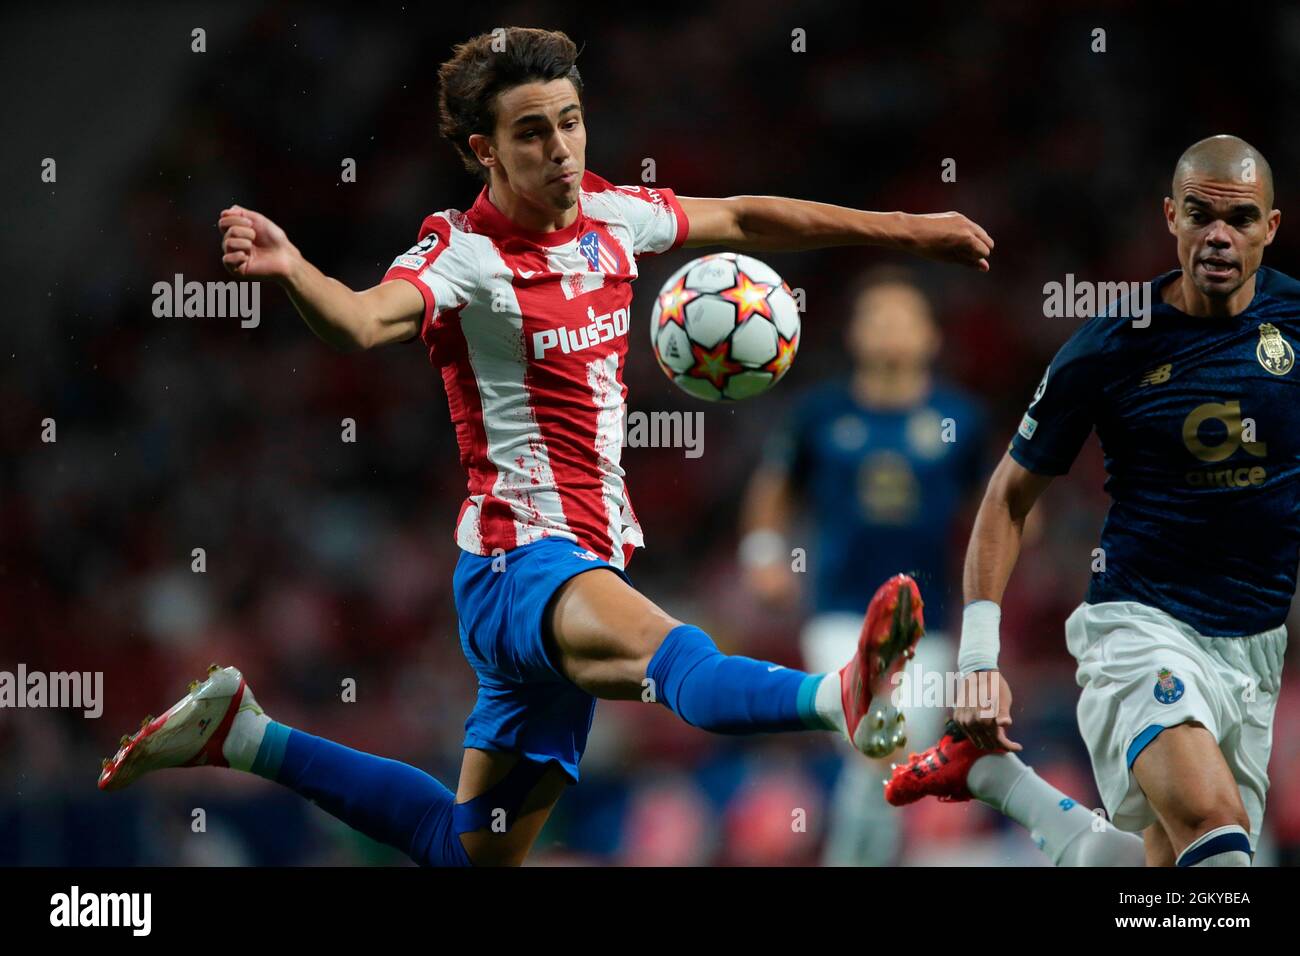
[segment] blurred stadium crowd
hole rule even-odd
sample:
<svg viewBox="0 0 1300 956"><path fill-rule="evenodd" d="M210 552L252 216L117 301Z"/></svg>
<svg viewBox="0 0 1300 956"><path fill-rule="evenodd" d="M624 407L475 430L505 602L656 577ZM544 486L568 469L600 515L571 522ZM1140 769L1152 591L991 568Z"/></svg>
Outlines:
<svg viewBox="0 0 1300 956"><path fill-rule="evenodd" d="M1300 133L1275 107L1300 93L1300 9L1261 12L1249 79L1197 89L1189 56L1160 8L989 3L976 13L899 12L865 24L828 1L784 5L732 0L634 15L553 2L368 9L367 14L174 6L123 14L48 7L3 31L14 202L3 262L12 308L0 334L0 667L105 672L105 710L97 721L66 711L0 710L0 864L392 864L406 858L362 838L292 794L251 776L206 769L160 775L117 795L95 790L99 761L143 715L167 706L213 661L239 665L273 718L455 779L475 683L459 649L451 597L452 525L465 489L441 386L417 345L346 357L314 340L277 288L263 287L261 325L242 330L237 319L155 319L153 282L222 279L215 215L232 200L269 214L314 263L356 288L373 284L433 209L468 207L478 190L435 134L434 74L453 42L500 24L562 27L581 44L590 137L588 167L614 182L639 182L643 159L654 159L658 183L686 195L776 193L876 209L963 210L997 239L991 275L921 266L944 330L944 375L985 402L993 424L987 461L999 456L1048 360L1076 323L1042 316L1042 284L1069 274L1109 280L1147 279L1176 265L1158 207L1177 153L1204 134L1237 132L1271 158L1283 211L1294 201ZM821 735L723 739L688 728L660 707L601 702L579 785L560 802L533 862L644 864L813 864L838 753ZM627 449L623 462L649 544L629 568L636 585L677 617L700 624L726 649L798 667L798 615L762 612L740 583L736 555L739 497L767 431L800 389L844 372L841 323L853 279L882 257L866 249L764 257L808 297L801 351L789 377L770 395L736 406L703 406L678 393L655 367L643 330L654 290L688 253L643 262L627 375L630 409L704 409L704 456L668 449ZM1003 663L1016 695L1015 733L1039 773L1090 806L1100 806L1074 719L1076 690L1061 623L1081 598L1106 502L1095 438L1073 472L1049 491L1004 604ZM1026 833L981 806L926 803L905 810L904 864L1045 865ZM1260 862L1300 863L1300 680L1294 649L1275 728L1267 844ZM32 79L69 29L96 39L58 78ZM1300 272L1300 240L1286 219L1265 264ZM959 567L974 502L952 539L951 563ZM59 160L57 185L38 181L43 156ZM207 27L207 53L190 52L192 27ZM789 807L807 809L808 832L792 831ZM1107 53L1090 52L1092 28L1107 29ZM957 182L940 182L941 161L956 158ZM791 52L791 29L806 30L807 53ZM357 182L340 183L341 162L357 160ZM40 442L44 418L57 422L57 443ZM357 442L340 441L342 419L356 420ZM191 572L192 549L206 549L206 573ZM205 809L207 833L191 832L193 809ZM356 703L341 702L344 679L356 679Z"/></svg>

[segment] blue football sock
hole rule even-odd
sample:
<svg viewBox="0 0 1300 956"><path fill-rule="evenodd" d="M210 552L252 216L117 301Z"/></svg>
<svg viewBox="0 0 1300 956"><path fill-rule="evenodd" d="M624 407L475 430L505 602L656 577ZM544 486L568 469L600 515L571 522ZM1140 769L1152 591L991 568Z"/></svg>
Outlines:
<svg viewBox="0 0 1300 956"><path fill-rule="evenodd" d="M407 853L419 864L429 866L471 866L471 862L454 827L455 795L435 778L407 764L363 752L272 722L267 728L251 772L286 785L358 831Z"/></svg>
<svg viewBox="0 0 1300 956"><path fill-rule="evenodd" d="M704 631L691 625L682 625L670 631L648 665L647 676L653 683L654 698L690 724L716 733L741 734L830 728L815 708L816 690L824 675L813 675L745 657L724 655Z"/></svg>

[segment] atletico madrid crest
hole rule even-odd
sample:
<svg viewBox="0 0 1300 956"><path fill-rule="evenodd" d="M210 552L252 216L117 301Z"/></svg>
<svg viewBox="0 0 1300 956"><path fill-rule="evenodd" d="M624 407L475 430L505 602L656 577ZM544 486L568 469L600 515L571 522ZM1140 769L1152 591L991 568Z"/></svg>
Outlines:
<svg viewBox="0 0 1300 956"><path fill-rule="evenodd" d="M598 233L594 230L586 233L579 239L579 248L587 262L590 271L606 273L617 273L619 269L618 262L612 251L602 242Z"/></svg>

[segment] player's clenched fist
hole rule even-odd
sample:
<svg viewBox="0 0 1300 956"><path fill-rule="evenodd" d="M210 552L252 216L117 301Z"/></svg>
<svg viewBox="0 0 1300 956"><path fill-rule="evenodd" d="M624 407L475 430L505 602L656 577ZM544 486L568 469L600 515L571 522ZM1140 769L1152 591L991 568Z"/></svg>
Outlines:
<svg viewBox="0 0 1300 956"><path fill-rule="evenodd" d="M250 277L285 278L289 275L293 263L299 254L282 229L264 215L237 205L222 210L218 223L222 233L222 263L228 271L239 276Z"/></svg>
<svg viewBox="0 0 1300 956"><path fill-rule="evenodd" d="M1000 749L1018 751L1023 747L1006 736L1006 730L1011 724L1010 710L1012 698L1009 686L1000 671L982 671L966 675L961 698L967 704L954 708L953 719L973 743L982 749Z"/></svg>
<svg viewBox="0 0 1300 956"><path fill-rule="evenodd" d="M972 266L984 272L989 270L989 257L994 247L994 241L982 227L957 212L907 215L907 231L912 252L926 258Z"/></svg>

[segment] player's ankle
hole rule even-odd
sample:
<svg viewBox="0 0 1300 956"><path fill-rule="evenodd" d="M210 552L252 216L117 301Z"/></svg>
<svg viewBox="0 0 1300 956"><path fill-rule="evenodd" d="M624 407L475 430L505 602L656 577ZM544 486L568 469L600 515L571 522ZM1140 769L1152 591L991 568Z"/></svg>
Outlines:
<svg viewBox="0 0 1300 956"><path fill-rule="evenodd" d="M978 757L971 763L967 776L966 786L972 797L1002 812L1011 793L1032 769L1021 761L1014 753L990 751Z"/></svg>
<svg viewBox="0 0 1300 956"><path fill-rule="evenodd" d="M837 731L847 737L849 736L841 689L841 674L837 671L832 671L821 676L814 698L815 711L827 730Z"/></svg>
<svg viewBox="0 0 1300 956"><path fill-rule="evenodd" d="M253 771L268 726L272 723L271 719L259 706L242 708L233 721L222 748L222 753L231 768L247 772Z"/></svg>

